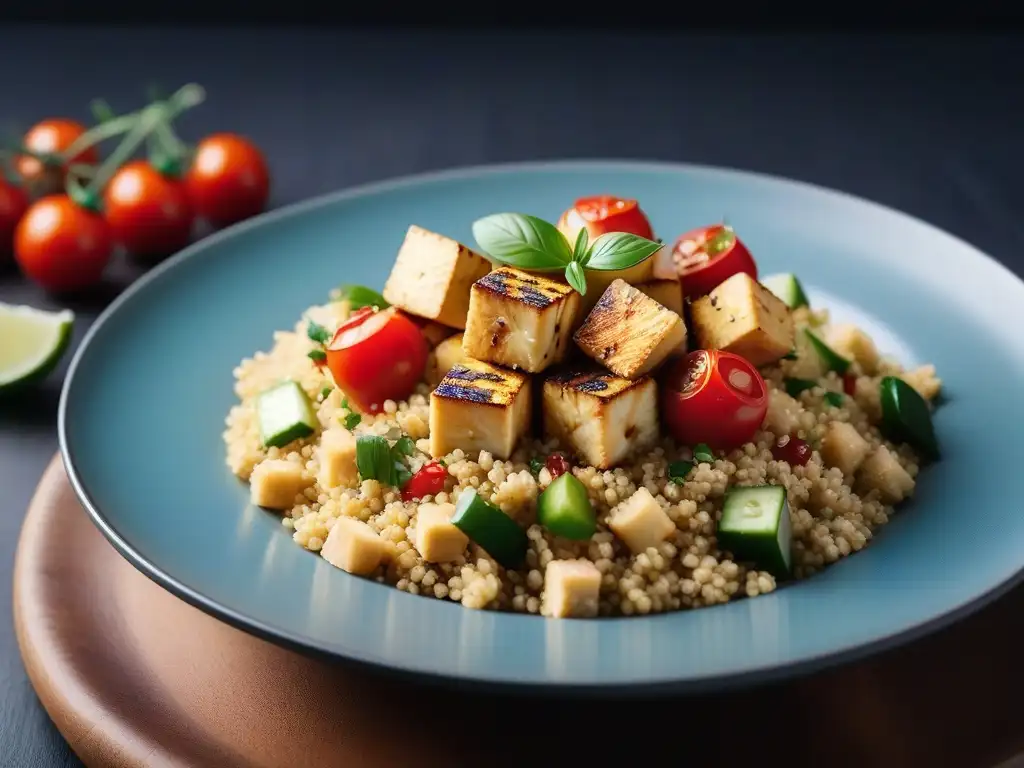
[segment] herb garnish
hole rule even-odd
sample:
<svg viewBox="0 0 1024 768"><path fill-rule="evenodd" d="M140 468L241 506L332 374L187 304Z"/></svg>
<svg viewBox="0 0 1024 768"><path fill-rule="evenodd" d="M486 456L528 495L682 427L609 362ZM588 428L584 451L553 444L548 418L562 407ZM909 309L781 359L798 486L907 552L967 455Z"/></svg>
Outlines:
<svg viewBox="0 0 1024 768"><path fill-rule="evenodd" d="M309 319L307 326L307 335L309 339L321 345L325 344L330 340L331 336L330 332L323 326Z"/></svg>
<svg viewBox="0 0 1024 768"><path fill-rule="evenodd" d="M390 306L381 294L368 287L357 285L342 285L330 292L330 298L334 301L348 301L350 310L354 311L369 306L383 310Z"/></svg>
<svg viewBox="0 0 1024 768"><path fill-rule="evenodd" d="M842 406L844 399L843 395L837 392L827 391L823 397L824 402L829 405L837 408Z"/></svg>
<svg viewBox="0 0 1024 768"><path fill-rule="evenodd" d="M307 353L307 357L312 360L316 363L320 364L326 361L326 353L321 349L314 349Z"/></svg>
<svg viewBox="0 0 1024 768"><path fill-rule="evenodd" d="M698 443L693 450L694 460L699 463L712 463L715 461L715 457L712 451L708 445L703 443Z"/></svg>
<svg viewBox="0 0 1024 768"><path fill-rule="evenodd" d="M684 460L672 462L668 466L668 474L670 481L676 484L681 485L685 483L686 477L695 466L693 462Z"/></svg>
<svg viewBox="0 0 1024 768"><path fill-rule="evenodd" d="M583 296L586 292L585 270L609 271L629 268L643 261L661 248L661 244L633 234L620 232L606 233L589 244L587 232L583 227L572 246L553 224L531 215L515 213L498 213L476 220L472 227L477 244L491 261L531 271L562 271L570 285Z"/></svg>
<svg viewBox="0 0 1024 768"><path fill-rule="evenodd" d="M402 488L412 478L412 473L402 460L407 449L411 443L415 449L411 439L407 437L400 438L393 447L384 436L377 435L360 435L356 441L356 464L361 479L375 479L388 486Z"/></svg>
<svg viewBox="0 0 1024 768"><path fill-rule="evenodd" d="M322 400L326 399L330 395L334 388L330 386L324 386L321 390L320 394Z"/></svg>
<svg viewBox="0 0 1024 768"><path fill-rule="evenodd" d="M531 472L536 477L544 466L544 461L536 457L535 457L530 460L529 464L529 468Z"/></svg>

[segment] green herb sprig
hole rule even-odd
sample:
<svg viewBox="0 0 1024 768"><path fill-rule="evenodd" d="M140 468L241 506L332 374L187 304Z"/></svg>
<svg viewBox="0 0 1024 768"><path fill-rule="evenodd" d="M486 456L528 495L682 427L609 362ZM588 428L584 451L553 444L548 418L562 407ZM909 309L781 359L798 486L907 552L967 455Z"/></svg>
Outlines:
<svg viewBox="0 0 1024 768"><path fill-rule="evenodd" d="M345 284L338 287L330 292L330 297L333 302L348 301L350 310L354 311L366 307L376 307L381 310L386 309L390 306L380 293L366 286Z"/></svg>
<svg viewBox="0 0 1024 768"><path fill-rule="evenodd" d="M586 292L586 270L607 271L626 269L642 262L663 247L660 243L629 233L619 232L607 233L590 242L586 229L582 228L574 244L570 244L554 224L531 215L516 213L497 213L476 220L472 227L474 237L479 247L490 261L531 271L546 272L562 271L569 284L583 296Z"/></svg>
<svg viewBox="0 0 1024 768"><path fill-rule="evenodd" d="M409 455L415 450L414 442L408 437L400 438L393 447L384 436L377 435L359 435L356 440L356 464L361 479L375 479L389 487L402 488L413 475L403 460L404 456Z"/></svg>

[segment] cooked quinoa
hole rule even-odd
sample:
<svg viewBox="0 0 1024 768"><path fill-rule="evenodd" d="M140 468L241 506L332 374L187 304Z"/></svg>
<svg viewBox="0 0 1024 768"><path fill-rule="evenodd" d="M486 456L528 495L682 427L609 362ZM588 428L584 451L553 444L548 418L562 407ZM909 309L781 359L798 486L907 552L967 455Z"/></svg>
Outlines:
<svg viewBox="0 0 1024 768"><path fill-rule="evenodd" d="M318 432L280 448L263 448L256 417L256 397L267 388L287 378L299 384L313 402L321 429L335 426L349 414L342 392L307 355L315 346L304 331L309 318L332 329L348 316L348 305L343 301L310 308L292 330L276 332L271 348L241 362L234 372L238 402L226 418L227 465L246 482L264 461L292 463L305 486L281 518L297 545L319 552L335 523L344 516L364 521L391 546L392 554L372 577L413 594L460 602L464 607L542 613L546 568L552 560L589 560L601 574L599 615L645 614L705 606L772 592L777 586L774 576L734 561L719 548L715 535L724 493L729 486L767 484L785 486L790 507L792 576L801 579L863 548L895 512L876 476L849 476L823 462L820 445L832 422L848 423L875 450L884 445L912 480L900 495L910 495L920 460L909 447L885 441L876 426L880 417L879 382L886 375L900 376L927 400L935 399L942 385L931 365L905 371L897 362L879 357L869 342L851 350L853 395L837 407L826 402L826 392L844 392L844 381L834 373L808 370L802 357L761 369L769 392L769 408L760 431L742 448L717 455L713 463L699 463L682 485L668 478L668 463L693 456L667 437L617 468L606 471L575 465L571 471L586 486L597 517L597 532L587 541L561 540L536 523L536 498L553 480L546 467L531 473L530 461L566 447L533 439L521 441L509 461L499 460L486 451L468 454L456 449L443 458L448 473L443 493L404 503L399 492L374 480L354 480L346 487L327 490L318 485ZM474 543L450 563L427 563L414 547L417 512L422 504L453 502L470 487L524 527L530 543L522 569L506 570ZM429 386L423 382L405 402L386 401L381 413L363 416L353 433L412 437L418 450L408 461L413 473L429 461ZM608 529L609 512L644 487L676 527L657 547L634 554ZM804 467L773 459L772 447L795 436L805 440L814 451ZM797 327L812 326L825 335L830 331L827 312L800 309L793 312ZM785 376L813 377L817 385L792 397L785 392Z"/></svg>

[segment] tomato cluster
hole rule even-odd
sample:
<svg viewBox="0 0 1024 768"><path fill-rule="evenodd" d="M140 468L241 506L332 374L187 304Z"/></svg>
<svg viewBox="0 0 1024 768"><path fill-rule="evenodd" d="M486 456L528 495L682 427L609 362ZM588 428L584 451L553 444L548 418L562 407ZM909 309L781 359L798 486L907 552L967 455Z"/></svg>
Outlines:
<svg viewBox="0 0 1024 768"><path fill-rule="evenodd" d="M86 289L98 283L118 246L133 256L150 262L178 251L190 242L196 220L204 220L214 227L224 227L260 213L268 201L270 181L269 169L262 153L252 142L236 134L220 133L206 136L194 147L184 146L176 158L154 153L143 159L114 150L105 160L90 137L98 132L70 119L49 119L36 124L25 134L11 167L11 179L0 175L0 258L13 256L22 273L48 291L62 293Z"/></svg>
<svg viewBox="0 0 1024 768"><path fill-rule="evenodd" d="M716 448L729 449L748 442L760 426L766 414L768 401L767 387L757 368L743 357L719 350L694 350L667 367L662 384L661 408L664 421L676 439L685 444L705 443ZM660 279L678 279L687 300L707 294L732 275L745 273L757 279L757 266L749 251L730 226L720 223L697 228L681 235L653 256L652 277ZM611 232L626 232L654 240L652 224L635 200L606 195L580 198L559 219L557 227L570 242L574 242L580 229L585 227L590 240Z"/></svg>

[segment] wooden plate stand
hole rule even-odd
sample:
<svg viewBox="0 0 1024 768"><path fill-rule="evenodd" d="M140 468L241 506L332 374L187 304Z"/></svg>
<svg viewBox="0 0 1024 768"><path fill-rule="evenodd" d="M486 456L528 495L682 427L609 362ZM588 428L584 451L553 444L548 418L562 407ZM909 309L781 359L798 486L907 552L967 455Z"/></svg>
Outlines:
<svg viewBox="0 0 1024 768"><path fill-rule="evenodd" d="M15 564L14 609L17 636L28 673L46 710L84 763L99 768L186 766L288 768L412 766L423 768L604 764L613 757L646 761L664 752L674 765L753 765L771 755L784 756L789 766L992 766L1024 747L1024 710L1018 704L1024 678L1024 591L1018 590L959 626L871 660L782 685L710 697L622 703L484 696L392 679L298 655L234 629L171 596L121 558L89 520L72 492L58 457L45 472L25 520ZM936 564L936 568L971 567L967 556L962 564Z"/></svg>

